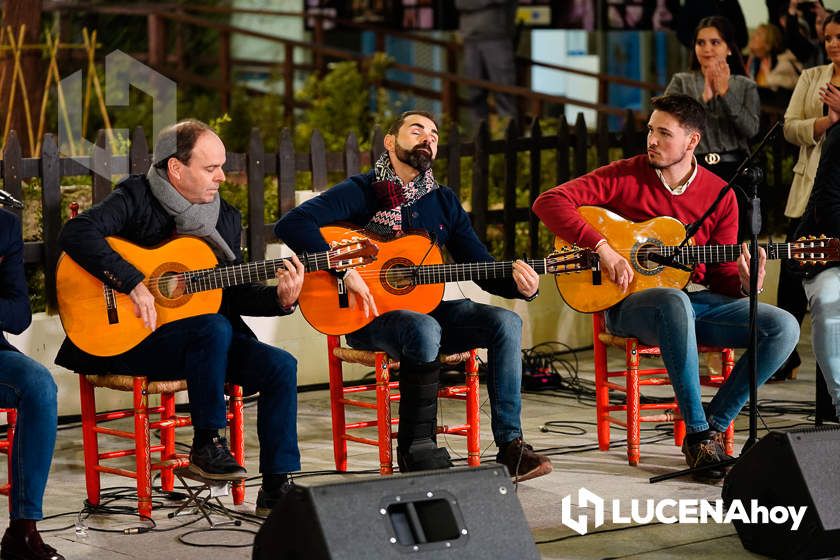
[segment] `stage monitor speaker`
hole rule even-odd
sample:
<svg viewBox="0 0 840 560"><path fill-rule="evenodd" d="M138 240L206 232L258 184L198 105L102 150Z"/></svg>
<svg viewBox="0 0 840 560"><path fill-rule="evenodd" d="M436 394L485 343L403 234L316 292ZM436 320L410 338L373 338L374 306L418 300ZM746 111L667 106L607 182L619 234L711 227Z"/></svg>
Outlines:
<svg viewBox="0 0 840 560"><path fill-rule="evenodd" d="M540 558L514 488L505 468L497 465L492 467L464 468L389 476L312 486L298 485L277 504L255 537L252 560L285 560L436 559L441 558L485 560L489 558L527 560Z"/></svg>
<svg viewBox="0 0 840 560"><path fill-rule="evenodd" d="M803 559L828 557L840 554L840 427L805 429L786 432L773 431L759 441L742 455L731 469L724 482L722 494L725 505L738 498L749 511L752 499L768 509L778 506L807 507L801 525L793 532L791 519L786 524L733 522L743 545L748 550L779 559Z"/></svg>

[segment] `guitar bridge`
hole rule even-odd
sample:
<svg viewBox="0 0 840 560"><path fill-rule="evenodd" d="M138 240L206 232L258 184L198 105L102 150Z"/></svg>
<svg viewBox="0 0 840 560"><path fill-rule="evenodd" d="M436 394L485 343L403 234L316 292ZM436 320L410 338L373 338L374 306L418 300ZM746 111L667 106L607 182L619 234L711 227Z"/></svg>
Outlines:
<svg viewBox="0 0 840 560"><path fill-rule="evenodd" d="M343 278L337 278L338 300L339 308L349 308L349 295L346 288Z"/></svg>
<svg viewBox="0 0 840 560"><path fill-rule="evenodd" d="M116 297L114 289L104 284L104 291L105 305L109 324L115 324L119 322L119 319L116 301Z"/></svg>
<svg viewBox="0 0 840 560"><path fill-rule="evenodd" d="M597 286L602 285L602 274L600 266L600 259L598 254L593 251L590 254L590 268L592 276L592 285Z"/></svg>

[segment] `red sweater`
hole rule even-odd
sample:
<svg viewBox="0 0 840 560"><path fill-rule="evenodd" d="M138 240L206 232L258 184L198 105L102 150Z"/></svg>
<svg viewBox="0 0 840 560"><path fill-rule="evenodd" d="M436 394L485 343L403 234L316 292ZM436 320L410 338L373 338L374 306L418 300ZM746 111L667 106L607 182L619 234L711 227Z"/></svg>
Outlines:
<svg viewBox="0 0 840 560"><path fill-rule="evenodd" d="M619 160L542 193L534 203L533 211L552 232L563 239L583 247L593 247L604 237L577 214L576 207L588 205L608 209L633 222L639 222L660 216L671 216L686 224L696 221L711 204L725 184L723 180L701 166L692 182L682 195L673 195L663 184L649 163L646 154ZM738 209L735 194L730 191L707 220L700 227L693 239L695 244L700 245L737 243L738 223ZM706 285L716 292L739 298L740 280L735 262L708 265L698 264L692 276L692 281Z"/></svg>

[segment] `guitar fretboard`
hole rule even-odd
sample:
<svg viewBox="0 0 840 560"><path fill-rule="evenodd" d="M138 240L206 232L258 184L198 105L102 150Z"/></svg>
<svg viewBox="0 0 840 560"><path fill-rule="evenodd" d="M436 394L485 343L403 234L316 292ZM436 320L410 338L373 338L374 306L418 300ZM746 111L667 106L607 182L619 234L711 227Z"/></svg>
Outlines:
<svg viewBox="0 0 840 560"><path fill-rule="evenodd" d="M472 280L482 280L508 278L512 277L513 261L487 261L489 262L422 265L415 269L414 279L416 284L431 284ZM539 274L545 274L547 270L546 259L525 260Z"/></svg>
<svg viewBox="0 0 840 560"><path fill-rule="evenodd" d="M208 290L219 289L254 282L261 282L275 277L276 270L286 267L283 263L289 258L281 258L241 264L184 272L186 293L195 293ZM306 272L310 272L329 268L329 251L312 254L304 254L299 256Z"/></svg>
<svg viewBox="0 0 840 560"><path fill-rule="evenodd" d="M689 245L682 247L677 262L687 265L701 263L719 263L737 260L741 253L741 245L705 245L701 246ZM768 243L759 245L765 249L768 259L792 258L791 243ZM677 248L673 246L665 246L656 248L652 247L650 251L666 256L672 256Z"/></svg>

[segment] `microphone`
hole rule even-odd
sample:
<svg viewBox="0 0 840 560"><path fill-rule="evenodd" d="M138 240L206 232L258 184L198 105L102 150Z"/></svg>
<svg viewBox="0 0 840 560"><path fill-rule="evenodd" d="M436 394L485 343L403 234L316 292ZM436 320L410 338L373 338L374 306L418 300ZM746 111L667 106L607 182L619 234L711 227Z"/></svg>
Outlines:
<svg viewBox="0 0 840 560"><path fill-rule="evenodd" d="M0 189L0 204L6 206L18 209L22 209L25 205L23 203L5 190Z"/></svg>

